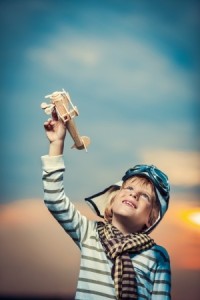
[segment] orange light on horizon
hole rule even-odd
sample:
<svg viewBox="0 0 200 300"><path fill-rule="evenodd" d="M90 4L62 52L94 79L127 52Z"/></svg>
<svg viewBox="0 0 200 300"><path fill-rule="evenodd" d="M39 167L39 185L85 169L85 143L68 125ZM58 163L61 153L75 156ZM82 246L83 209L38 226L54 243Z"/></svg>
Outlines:
<svg viewBox="0 0 200 300"><path fill-rule="evenodd" d="M180 216L183 222L187 225L196 230L200 230L200 209L198 208L193 208L189 209L186 209L181 211Z"/></svg>
<svg viewBox="0 0 200 300"><path fill-rule="evenodd" d="M181 269L200 270L200 261L199 257L200 241L200 213L199 200L191 195L189 203L184 194L179 197L174 197L166 216L151 235L157 243L164 247L169 252L173 269ZM42 233L41 227L45 230L50 229L46 238L50 240L52 239L51 226L57 230L58 224L55 222L43 203L40 199L27 199L4 205L0 205L0 229L12 233L14 228L23 238L24 228L29 231L34 232L34 231ZM78 210L84 215L93 220L97 220L97 217L84 202L76 202L75 204ZM74 263L71 260L70 263Z"/></svg>
<svg viewBox="0 0 200 300"><path fill-rule="evenodd" d="M189 219L194 223L200 226L200 212L194 212L193 214L192 212L190 216L189 214Z"/></svg>

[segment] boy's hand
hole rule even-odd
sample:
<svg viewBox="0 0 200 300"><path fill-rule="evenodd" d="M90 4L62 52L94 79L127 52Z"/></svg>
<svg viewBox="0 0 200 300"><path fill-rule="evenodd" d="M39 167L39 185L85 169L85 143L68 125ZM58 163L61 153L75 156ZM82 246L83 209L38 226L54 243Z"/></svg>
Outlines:
<svg viewBox="0 0 200 300"><path fill-rule="evenodd" d="M58 119L58 117L56 112L55 109L52 113L52 119L47 119L49 120L44 123L44 126L46 133L48 140L49 138L50 144L49 155L61 155L63 152L64 145L64 141L66 134L66 127L62 121Z"/></svg>

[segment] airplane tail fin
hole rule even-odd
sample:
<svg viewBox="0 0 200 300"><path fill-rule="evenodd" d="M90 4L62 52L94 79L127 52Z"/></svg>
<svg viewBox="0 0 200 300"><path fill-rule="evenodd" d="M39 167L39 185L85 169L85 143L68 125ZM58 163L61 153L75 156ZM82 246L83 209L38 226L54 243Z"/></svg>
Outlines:
<svg viewBox="0 0 200 300"><path fill-rule="evenodd" d="M79 144L78 147L75 143L71 148L75 148L79 150L85 149L87 153L87 147L89 146L90 142L90 138L86 136L81 136L80 139L82 143L79 147Z"/></svg>

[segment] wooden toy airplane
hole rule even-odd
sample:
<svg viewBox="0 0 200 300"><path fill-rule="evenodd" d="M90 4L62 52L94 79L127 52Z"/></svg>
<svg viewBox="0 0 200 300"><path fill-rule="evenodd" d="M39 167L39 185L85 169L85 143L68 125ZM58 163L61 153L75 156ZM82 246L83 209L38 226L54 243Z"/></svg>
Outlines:
<svg viewBox="0 0 200 300"><path fill-rule="evenodd" d="M46 114L51 114L53 110L54 109L55 109L59 118L63 121L69 132L71 136L74 141L74 145L70 148L75 148L79 150L85 149L87 152L87 147L90 143L90 138L86 136L80 136L76 127L75 123L73 119L74 117L79 115L79 113L77 107L73 105L69 95L64 89L61 91L57 91L52 93L52 94L45 96L45 98L50 98L52 103L48 104L44 102L41 104L41 108L44 109L44 110Z"/></svg>

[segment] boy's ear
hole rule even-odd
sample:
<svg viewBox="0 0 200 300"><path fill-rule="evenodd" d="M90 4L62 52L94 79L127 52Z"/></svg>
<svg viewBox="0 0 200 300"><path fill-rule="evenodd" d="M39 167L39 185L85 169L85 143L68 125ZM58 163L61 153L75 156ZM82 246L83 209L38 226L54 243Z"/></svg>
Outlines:
<svg viewBox="0 0 200 300"><path fill-rule="evenodd" d="M152 209L147 220L145 224L148 229L151 225L152 225L154 217L152 216L154 216L153 209Z"/></svg>
<svg viewBox="0 0 200 300"><path fill-rule="evenodd" d="M145 224L148 229L152 224L150 216Z"/></svg>
<svg viewBox="0 0 200 300"><path fill-rule="evenodd" d="M157 212L156 208L153 208L151 212L150 213L149 217L146 223L147 228L148 228L153 225L156 220L158 216L158 212Z"/></svg>

